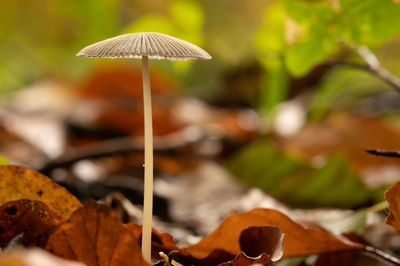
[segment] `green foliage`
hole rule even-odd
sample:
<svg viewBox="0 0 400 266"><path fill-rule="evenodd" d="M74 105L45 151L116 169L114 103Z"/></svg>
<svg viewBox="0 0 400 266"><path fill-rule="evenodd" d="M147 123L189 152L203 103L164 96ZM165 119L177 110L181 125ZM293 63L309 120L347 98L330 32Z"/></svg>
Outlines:
<svg viewBox="0 0 400 266"><path fill-rule="evenodd" d="M231 173L240 180L250 185L259 187L278 199L296 206L305 206L309 207L324 206L351 208L365 204L370 197L371 191L362 183L357 175L350 169L345 156L338 154L328 157L324 165L320 168L316 168L304 162L300 161L274 149L267 141L259 141L245 148L228 161L227 166Z"/></svg>
<svg viewBox="0 0 400 266"><path fill-rule="evenodd" d="M89 64L89 60L83 61L74 55L86 45L113 35L117 32L117 18L118 2L111 0L97 1L81 0L62 0L58 1L44 0L39 3L27 0L17 0L15 1L0 1L0 16L2 20L2 26L0 32L0 71L1 93L19 88L25 84L46 76L72 76L77 74Z"/></svg>
<svg viewBox="0 0 400 266"><path fill-rule="evenodd" d="M300 28L300 36L296 42L288 47L285 55L286 65L291 74L297 76L301 76L305 74L317 64L322 62L326 58L338 51L341 41L347 44L373 46L381 43L400 31L400 5L391 0L341 0L336 8L326 2L320 1L310 1L288 0L285 7L288 15Z"/></svg>
<svg viewBox="0 0 400 266"><path fill-rule="evenodd" d="M266 9L263 24L259 31L255 33L254 46L258 54L258 59L264 69L264 73L261 85L261 95L259 104L264 112L271 112L275 106L286 98L289 87L289 78L285 67L284 60L285 41L284 38L284 23L285 19L283 5L279 2Z"/></svg>

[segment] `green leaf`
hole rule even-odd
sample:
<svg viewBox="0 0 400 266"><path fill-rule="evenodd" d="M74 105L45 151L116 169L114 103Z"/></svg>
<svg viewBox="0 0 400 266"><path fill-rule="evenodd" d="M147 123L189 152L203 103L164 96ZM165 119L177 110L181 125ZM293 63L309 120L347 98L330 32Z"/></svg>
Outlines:
<svg viewBox="0 0 400 266"><path fill-rule="evenodd" d="M286 7L286 11L291 18L303 29L303 34L299 40L294 44L288 47L286 54L286 62L289 72L296 76L300 76L305 74L315 65L320 62L335 51L337 48L337 28L334 27L337 16L335 12L331 6L325 2L309 3L301 1L287 1Z"/></svg>
<svg viewBox="0 0 400 266"><path fill-rule="evenodd" d="M350 44L371 46L378 45L400 31L400 6L391 0L340 0L340 7L336 9L331 5L326 2L316 1L311 2L295 0L286 1L286 11L288 15L302 30L302 35L294 44L290 44L285 54L286 62L288 70L295 76L300 76L304 75L314 67L328 57L333 55L340 47L340 40Z"/></svg>
<svg viewBox="0 0 400 266"><path fill-rule="evenodd" d="M266 141L258 141L242 150L227 162L227 167L232 174L245 183L250 185L259 187L278 199L295 206L316 207L324 206L350 208L359 206L366 203L372 192L362 183L357 175L350 169L345 156L338 154L328 157L324 165L320 168L316 168L307 163L287 155L274 149L272 144Z"/></svg>
<svg viewBox="0 0 400 266"><path fill-rule="evenodd" d="M284 24L285 20L284 11L282 3L278 2L268 7L264 15L264 19L262 27L256 32L254 40L254 47L257 52L259 61L264 69L264 71L261 82L261 94L259 104L263 112L268 113L273 110L274 107L285 99L288 93L289 83L289 77L285 66L283 54L285 49L284 32Z"/></svg>
<svg viewBox="0 0 400 266"><path fill-rule="evenodd" d="M364 45L371 46L379 44L400 31L400 5L395 3L393 0L365 0L361 1L355 0L341 0L341 8L339 26L343 30L343 38L352 43L359 45Z"/></svg>

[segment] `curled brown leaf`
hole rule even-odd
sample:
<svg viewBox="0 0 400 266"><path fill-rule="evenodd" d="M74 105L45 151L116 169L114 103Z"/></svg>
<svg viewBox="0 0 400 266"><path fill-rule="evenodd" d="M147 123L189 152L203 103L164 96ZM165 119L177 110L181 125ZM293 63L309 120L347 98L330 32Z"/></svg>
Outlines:
<svg viewBox="0 0 400 266"><path fill-rule="evenodd" d="M279 227L273 226L252 226L247 228L246 228L240 233L239 240L240 248L244 254L250 257L258 257L263 254L268 255L271 261L276 261L283 257L283 249L282 247L284 239L284 235Z"/></svg>
<svg viewBox="0 0 400 266"><path fill-rule="evenodd" d="M39 201L21 200L9 202L0 207L0 245L2 248L6 247L13 238L22 233L23 233L22 242L25 246L44 246L49 236L55 229L58 225L64 221L63 216L49 208L47 205Z"/></svg>
<svg viewBox="0 0 400 266"><path fill-rule="evenodd" d="M176 244L171 235L167 233L162 233L153 228L152 231L152 244L151 242L152 250L152 257L159 257L159 252L169 253L170 252L175 250L179 250L179 249ZM128 230L130 231L140 244L141 244L142 236L142 225L139 225L134 223L130 223L125 225Z"/></svg>

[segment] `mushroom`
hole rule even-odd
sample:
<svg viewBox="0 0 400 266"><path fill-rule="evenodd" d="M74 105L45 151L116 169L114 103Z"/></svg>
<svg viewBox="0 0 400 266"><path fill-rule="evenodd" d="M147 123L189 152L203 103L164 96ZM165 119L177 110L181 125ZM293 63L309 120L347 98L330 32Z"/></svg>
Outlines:
<svg viewBox="0 0 400 266"><path fill-rule="evenodd" d="M145 155L144 200L143 227L142 236L142 255L147 262L151 263L151 244L153 192L153 144L152 121L151 94L148 64L148 58L158 59L179 60L194 60L199 59L206 60L212 58L207 52L195 45L177 38L162 33L150 32L143 32L141 33L133 33L121 35L113 38L107 39L83 48L77 55L78 56L94 58L98 57L107 58L142 58L142 64L143 90L144 112L144 121L145 135L144 139L145 145Z"/></svg>

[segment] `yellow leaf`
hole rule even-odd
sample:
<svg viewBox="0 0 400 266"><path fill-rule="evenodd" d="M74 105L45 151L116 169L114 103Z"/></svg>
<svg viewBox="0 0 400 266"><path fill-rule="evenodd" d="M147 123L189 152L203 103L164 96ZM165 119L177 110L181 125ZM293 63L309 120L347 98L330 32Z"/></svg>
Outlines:
<svg viewBox="0 0 400 266"><path fill-rule="evenodd" d="M58 212L66 219L76 210L82 206L81 202L66 190L66 189L59 185L49 178L33 170L19 166L7 165L0 165L0 206L10 201L13 201L21 199L38 200L44 203L54 210Z"/></svg>

